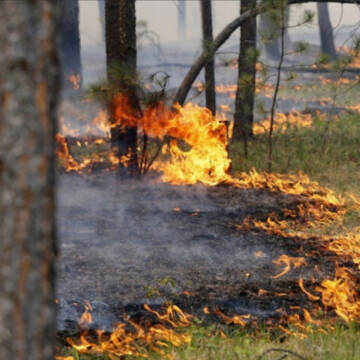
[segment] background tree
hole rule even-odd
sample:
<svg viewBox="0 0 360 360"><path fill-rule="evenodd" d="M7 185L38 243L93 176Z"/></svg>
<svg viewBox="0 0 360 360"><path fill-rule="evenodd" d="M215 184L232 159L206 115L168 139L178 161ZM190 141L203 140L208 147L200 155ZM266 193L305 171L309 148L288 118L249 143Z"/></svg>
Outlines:
<svg viewBox="0 0 360 360"><path fill-rule="evenodd" d="M280 41L281 43L279 25L277 21L276 17L271 16L271 12L267 12L259 15L259 33L263 40L263 48L265 55L268 59L277 61L280 57ZM290 36L286 27L284 38L286 46L289 47L291 43ZM286 7L286 23L287 25L289 20L290 14L290 7Z"/></svg>
<svg viewBox="0 0 360 360"><path fill-rule="evenodd" d="M216 104L215 81L215 66L214 55L210 55L205 65L205 88L206 106L215 116L216 110ZM201 0L200 4L201 6L202 25L203 39L203 51L207 52L207 48L211 46L213 41L213 34L212 15L211 0Z"/></svg>
<svg viewBox="0 0 360 360"><path fill-rule="evenodd" d="M334 40L333 31L329 15L328 4L326 3L317 3L318 18L321 47L322 53L326 55L331 59L336 59L336 50Z"/></svg>
<svg viewBox="0 0 360 360"><path fill-rule="evenodd" d="M53 360L55 331L54 264L55 250L54 211L54 149L55 127L59 80L59 71L57 59L57 35L59 31L57 24L58 16L55 2L51 0L33 0L31 1L2 1L0 9L0 98L0 283L0 359L33 360Z"/></svg>
<svg viewBox="0 0 360 360"><path fill-rule="evenodd" d="M101 28L102 40L106 39L105 38L105 0L98 0L99 16Z"/></svg>
<svg viewBox="0 0 360 360"><path fill-rule="evenodd" d="M186 38L186 0L179 0L177 1L178 11L178 34L179 40L185 40Z"/></svg>
<svg viewBox="0 0 360 360"><path fill-rule="evenodd" d="M61 29L61 62L64 79L64 85L72 85L68 80L71 75L80 76L80 85L82 72L81 63L81 47L80 42L79 19L79 4L78 0L61 0L59 2L62 8Z"/></svg>
<svg viewBox="0 0 360 360"><path fill-rule="evenodd" d="M236 140L243 139L245 143L245 151L247 139L252 136L253 116L254 103L255 99L257 53L256 48L256 32L257 28L256 23L256 17L252 17L245 21L241 28L240 41L240 51L238 59L238 83L235 102L234 127L233 138ZM255 8L256 4L256 0L241 0L240 16L244 14L249 10Z"/></svg>
<svg viewBox="0 0 360 360"><path fill-rule="evenodd" d="M136 92L137 88L136 81L137 52L136 43L136 23L135 0L106 0L105 12L106 26L106 47L107 69L108 80L112 91L112 95L110 101L110 111L111 121L116 121L115 116L116 105L113 101L119 94L127 97L134 112L133 117L140 111L140 107ZM137 126L130 127L117 125L112 127L111 132L111 141L113 150L120 160L127 158L128 160L119 164L119 172L121 176L133 176L138 174L137 141Z"/></svg>

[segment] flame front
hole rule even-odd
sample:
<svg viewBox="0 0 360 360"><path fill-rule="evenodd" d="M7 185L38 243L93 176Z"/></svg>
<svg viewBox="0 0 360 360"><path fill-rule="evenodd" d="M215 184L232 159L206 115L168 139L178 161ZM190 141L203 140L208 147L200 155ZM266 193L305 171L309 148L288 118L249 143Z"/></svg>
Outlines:
<svg viewBox="0 0 360 360"><path fill-rule="evenodd" d="M155 315L161 324L152 325L146 328L132 321L128 321L128 324L123 323L119 323L111 334L107 335L101 330L96 331L97 336L96 340L86 331L81 334L80 339L76 341L70 338L67 339L68 343L76 350L81 353L94 354L105 354L113 358L114 356L119 357L127 355L138 356L146 358L147 356L146 352L141 350L140 345L149 347L153 351L165 356L167 356L163 349L171 345L177 347L191 342L191 335L185 332L181 331L181 329L190 325L191 315L185 313L175 305L168 306L163 314L153 310L148 305L144 305L145 309ZM91 324L91 304L86 304L84 313L79 321L79 327Z"/></svg>

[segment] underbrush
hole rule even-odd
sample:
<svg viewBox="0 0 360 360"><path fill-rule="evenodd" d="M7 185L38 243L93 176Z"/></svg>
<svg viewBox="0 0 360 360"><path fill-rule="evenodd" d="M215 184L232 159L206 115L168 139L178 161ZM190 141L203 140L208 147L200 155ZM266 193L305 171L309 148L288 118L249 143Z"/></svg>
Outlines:
<svg viewBox="0 0 360 360"><path fill-rule="evenodd" d="M250 331L239 327L223 327L219 325L203 326L196 324L187 329L192 339L190 343L179 347L165 346L161 354L150 351L146 348L142 348L142 352L146 358L153 359L196 360L234 360L238 359L255 360L301 359L312 360L356 360L360 358L360 344L358 340L359 330L355 324L347 326L340 324L325 332L314 331L305 338L285 335L281 332L262 329ZM63 355L70 356L75 360L104 360L117 359L104 355L88 355L80 354L73 350L64 349ZM131 360L140 359L140 357L126 356L125 359Z"/></svg>
<svg viewBox="0 0 360 360"><path fill-rule="evenodd" d="M261 360L297 359L318 360L351 360L360 359L359 326L354 324L345 325L339 321L335 326L331 323L322 325L320 329L309 329L304 336L300 336L289 325L291 336L279 330L260 326L252 329L233 326L223 326L218 324L209 326L195 321L185 332L191 336L191 343L177 347L164 344L161 353L150 351L150 347L139 344L140 352L150 359L201 360L219 359L224 360L242 359ZM360 198L360 184L358 180L360 176L360 115L354 112L326 119L314 118L313 125L309 128L294 128L282 134L274 134L273 172L288 174L305 173L313 180L331 188L340 194L353 193ZM259 173L267 170L267 135L254 136L249 142L248 157L244 157L242 143L237 142L230 144L230 154L232 161L232 170L234 174L255 168ZM329 224L316 230L322 233L344 231L344 228L354 229L360 223L360 213L356 210L348 211L340 230L337 224ZM75 360L108 360L117 358L104 355L82 355L71 349L63 348L60 359ZM137 359L141 357L127 356L126 359Z"/></svg>
<svg viewBox="0 0 360 360"><path fill-rule="evenodd" d="M328 117L325 121L315 117L311 128L294 128L283 134L274 134L273 139L274 148L273 155L273 172L284 173L296 173L300 171L306 174L312 179L341 193L350 191L360 196L360 184L357 180L360 174L360 117L358 113L348 113L335 118ZM238 142L230 144L230 156L232 160L232 172L249 171L252 167L259 171L267 171L267 154L268 138L266 134L252 137L248 145L248 158L244 157L242 144Z"/></svg>

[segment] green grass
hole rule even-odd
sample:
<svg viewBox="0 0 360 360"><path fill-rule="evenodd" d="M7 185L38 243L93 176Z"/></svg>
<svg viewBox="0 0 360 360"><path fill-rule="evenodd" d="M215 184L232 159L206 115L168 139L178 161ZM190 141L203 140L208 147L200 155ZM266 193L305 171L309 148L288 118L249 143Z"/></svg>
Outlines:
<svg viewBox="0 0 360 360"><path fill-rule="evenodd" d="M341 115L339 119L329 118L322 120L315 118L312 128L299 128L291 130L284 134L273 134L273 172L286 173L296 173L300 171L304 172L312 179L341 193L352 192L360 196L360 184L358 180L360 175L360 115L356 113ZM255 137L249 141L249 151L248 158L244 157L242 144L237 142L230 145L230 156L233 161L232 172L248 171L252 168L265 172L267 168L267 155L268 139L265 135Z"/></svg>
<svg viewBox="0 0 360 360"><path fill-rule="evenodd" d="M360 359L359 327L354 325L346 326L339 324L333 330L326 333L319 331L312 332L304 339L294 335L286 337L281 331L222 327L220 325L206 326L200 323L194 323L187 331L191 334L192 340L190 344L176 348L170 346L164 350L167 355L176 360L218 360L250 359L273 360L284 359L285 353L273 352L263 355L265 351L273 348L293 351L308 360L354 360ZM284 134L274 134L274 145L273 171L281 173L295 173L301 171L307 174L312 180L316 180L340 193L352 192L360 197L360 119L360 115L356 113L350 113L341 116L337 120L329 118L325 120L315 119L313 126L309 128L299 128L291 130ZM257 136L249 142L249 157L244 159L242 143L232 143L230 147L230 155L233 161L233 172L247 171L254 168L260 171L266 171L267 136ZM84 355L78 354L73 350L63 348L63 355L72 355L75 360L110 360L107 356ZM360 221L360 215L356 210L346 215L345 222L350 227L358 225ZM167 356L154 353L143 347L143 352L151 359L163 359ZM289 354L285 359L299 359ZM132 356L125 359L137 359Z"/></svg>
<svg viewBox="0 0 360 360"><path fill-rule="evenodd" d="M150 359L158 359L171 358L175 360L226 360L243 359L254 360L258 359L267 360L284 359L285 352L275 351L264 354L271 349L278 349L292 351L308 360L356 360L360 358L359 329L354 324L347 327L338 324L334 330L327 333L319 332L313 332L305 338L294 336L284 336L284 333L265 330L254 330L250 331L240 328L226 328L220 331L218 326L205 327L198 324L192 326L187 330L192 336L191 343L177 348L173 347L164 348L164 352L162 355L144 350L144 354ZM72 350L66 353L73 356L74 360L108 360L111 358L104 355L81 355ZM285 359L297 359L294 355L290 355ZM140 359L128 355L125 359Z"/></svg>

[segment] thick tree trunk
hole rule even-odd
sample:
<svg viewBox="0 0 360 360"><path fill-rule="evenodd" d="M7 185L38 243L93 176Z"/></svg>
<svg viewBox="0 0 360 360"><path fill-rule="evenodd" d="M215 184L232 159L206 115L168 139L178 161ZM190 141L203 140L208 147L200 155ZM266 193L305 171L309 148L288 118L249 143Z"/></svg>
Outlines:
<svg viewBox="0 0 360 360"><path fill-rule="evenodd" d="M132 105L135 117L140 110L136 92L136 66L137 60L135 0L106 0L105 14L106 18L106 44L107 66L108 79L114 92L115 97L120 94L128 97ZM119 165L119 172L122 177L134 176L138 174L137 141L137 126L112 126L111 139L113 150L121 160L127 158L127 161L121 161ZM111 102L110 109L112 121L115 121L114 106Z"/></svg>
<svg viewBox="0 0 360 360"><path fill-rule="evenodd" d="M317 3L318 17L319 29L321 44L321 48L323 53L327 55L332 59L336 59L336 50L334 42L333 31L329 16L328 5L327 3Z"/></svg>
<svg viewBox="0 0 360 360"><path fill-rule="evenodd" d="M178 36L179 40L185 40L186 38L186 0L178 0L177 5L178 3Z"/></svg>
<svg viewBox="0 0 360 360"><path fill-rule="evenodd" d="M79 26L79 5L78 0L61 0L60 2L62 9L61 34L61 61L64 79L65 89L71 89L73 86L71 81L69 81L70 76L80 76L80 80L79 84L81 87L81 78L82 74L81 61L80 35Z"/></svg>
<svg viewBox="0 0 360 360"><path fill-rule="evenodd" d="M240 51L238 61L238 84L235 103L234 126L233 138L237 140L243 139L246 143L247 139L252 136L254 102L255 98L256 66L257 59L256 42L256 32L257 28L256 23L256 19L254 16L244 23L241 28L240 45ZM256 0L242 0L241 3L240 15L251 9L255 8L256 4Z"/></svg>
<svg viewBox="0 0 360 360"><path fill-rule="evenodd" d="M214 55L210 55L207 60L205 67L205 86L206 106L215 116L216 110L216 104L215 81L215 68ZM211 0L201 0L202 29L203 35L203 51L206 52L208 47L212 46L213 40L212 12L211 5Z"/></svg>
<svg viewBox="0 0 360 360"><path fill-rule="evenodd" d="M56 109L60 76L57 60L57 36L59 29L56 22L58 18L57 3L51 0L34 0L30 1L2 1L0 11L0 104L0 281L0 359L33 360L53 360L56 318L54 291L55 224L54 221L54 148Z"/></svg>

